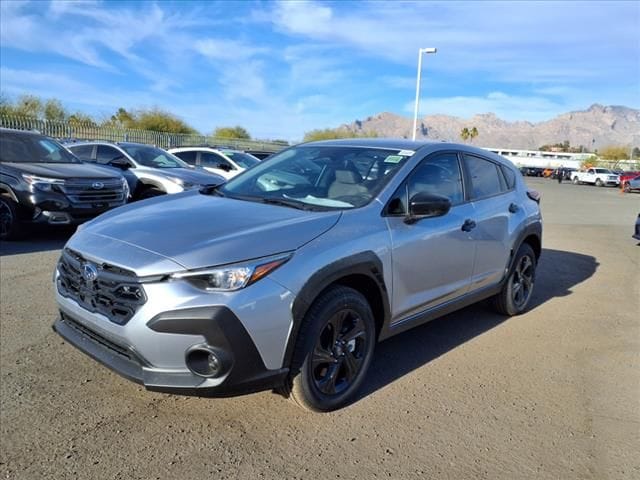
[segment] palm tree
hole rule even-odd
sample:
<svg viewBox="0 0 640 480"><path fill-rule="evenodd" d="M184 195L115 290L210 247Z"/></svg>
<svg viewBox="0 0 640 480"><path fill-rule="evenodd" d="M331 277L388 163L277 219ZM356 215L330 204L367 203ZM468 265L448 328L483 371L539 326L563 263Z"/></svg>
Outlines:
<svg viewBox="0 0 640 480"><path fill-rule="evenodd" d="M460 135L460 136L463 141L467 141L470 138L471 134L470 130L466 127L465 127L461 130Z"/></svg>
<svg viewBox="0 0 640 480"><path fill-rule="evenodd" d="M469 136L471 140L472 142L473 140L473 139L479 135L478 129L474 126L469 132Z"/></svg>

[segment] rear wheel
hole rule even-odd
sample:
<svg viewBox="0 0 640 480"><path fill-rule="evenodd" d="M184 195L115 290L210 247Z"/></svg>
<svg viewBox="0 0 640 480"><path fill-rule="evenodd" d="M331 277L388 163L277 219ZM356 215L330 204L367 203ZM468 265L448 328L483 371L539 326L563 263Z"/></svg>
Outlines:
<svg viewBox="0 0 640 480"><path fill-rule="evenodd" d="M19 222L17 204L11 199L6 197L0 196L0 240L14 240L20 238L23 232Z"/></svg>
<svg viewBox="0 0 640 480"><path fill-rule="evenodd" d="M524 243L519 248L514 262L508 277L500 293L493 298L493 303L496 310L502 314L512 316L522 313L526 310L532 295L535 280L536 258L534 251L529 244Z"/></svg>
<svg viewBox="0 0 640 480"><path fill-rule="evenodd" d="M363 382L373 355L375 340L375 323L371 309L365 298L356 290L341 286L334 286L317 299L309 310L301 327L292 364L292 373L285 388L291 399L303 408L314 411L331 411L346 405L352 398Z"/></svg>

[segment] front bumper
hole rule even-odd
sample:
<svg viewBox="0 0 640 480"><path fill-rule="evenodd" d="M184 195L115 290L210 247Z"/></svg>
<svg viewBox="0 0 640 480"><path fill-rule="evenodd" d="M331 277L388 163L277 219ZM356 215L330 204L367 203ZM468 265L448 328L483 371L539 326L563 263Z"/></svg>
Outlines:
<svg viewBox="0 0 640 480"><path fill-rule="evenodd" d="M119 343L90 328L63 312L53 325L53 329L68 342L95 360L122 376L132 381L145 386L148 390L186 395L221 397L245 394L277 387L284 382L289 369L268 370L264 365L252 341L240 322L227 307L214 307L214 308L192 312L167 312L171 315L160 315L148 323L153 331L182 335L202 335L207 344L226 353L224 380L204 378L189 371L176 371L154 368L133 346Z"/></svg>
<svg viewBox="0 0 640 480"><path fill-rule="evenodd" d="M23 220L30 223L40 224L63 225L76 225L96 217L101 214L109 210L125 204L125 200L76 204L71 202L68 198L61 194L56 192L42 192L38 191L23 195L20 201L20 205L26 210L22 216Z"/></svg>
<svg viewBox="0 0 640 480"><path fill-rule="evenodd" d="M292 324L291 315L292 293L267 277L238 292L216 293L203 292L183 281L162 281L144 284L147 300L125 324L118 324L98 312L90 312L71 298L61 295L56 287L56 298L61 316L53 325L54 330L71 344L117 373L152 390L202 396L229 396L273 388L282 384L288 371L282 364ZM214 376L197 375L187 354L196 347L218 352L223 365L222 371ZM56 271L56 285L59 275Z"/></svg>

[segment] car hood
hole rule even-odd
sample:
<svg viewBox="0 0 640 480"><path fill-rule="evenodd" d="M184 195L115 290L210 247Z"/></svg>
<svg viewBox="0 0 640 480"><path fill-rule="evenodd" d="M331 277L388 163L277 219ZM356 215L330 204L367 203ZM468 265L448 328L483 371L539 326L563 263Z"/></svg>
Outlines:
<svg viewBox="0 0 640 480"><path fill-rule="evenodd" d="M116 178L122 176L117 172L111 172L100 166L83 163L62 163L58 164L50 163L3 163L23 173L34 175L47 178L61 179L82 178Z"/></svg>
<svg viewBox="0 0 640 480"><path fill-rule="evenodd" d="M339 211L313 212L278 206L206 195L195 192L187 192L180 194L154 198L113 210L86 224L72 239L70 245L87 243L83 236L101 237L116 240L173 261L188 269L194 269L232 263L295 250L332 228L341 216ZM91 241L94 251L85 252L109 262L99 251L99 243ZM125 268L120 262L113 262Z"/></svg>
<svg viewBox="0 0 640 480"><path fill-rule="evenodd" d="M199 185L218 185L223 183L226 181L222 176L208 172L202 169L178 168L150 168L148 169L157 175L162 175L168 178L176 178L181 180L187 182Z"/></svg>

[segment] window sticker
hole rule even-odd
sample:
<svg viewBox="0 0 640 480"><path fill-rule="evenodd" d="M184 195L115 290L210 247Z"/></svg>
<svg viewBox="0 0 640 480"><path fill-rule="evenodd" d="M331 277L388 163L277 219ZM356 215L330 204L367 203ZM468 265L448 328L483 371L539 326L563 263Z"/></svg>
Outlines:
<svg viewBox="0 0 640 480"><path fill-rule="evenodd" d="M389 155L391 156L387 156L384 161L386 163L390 163L394 164L398 163L403 160L403 157L399 155Z"/></svg>

